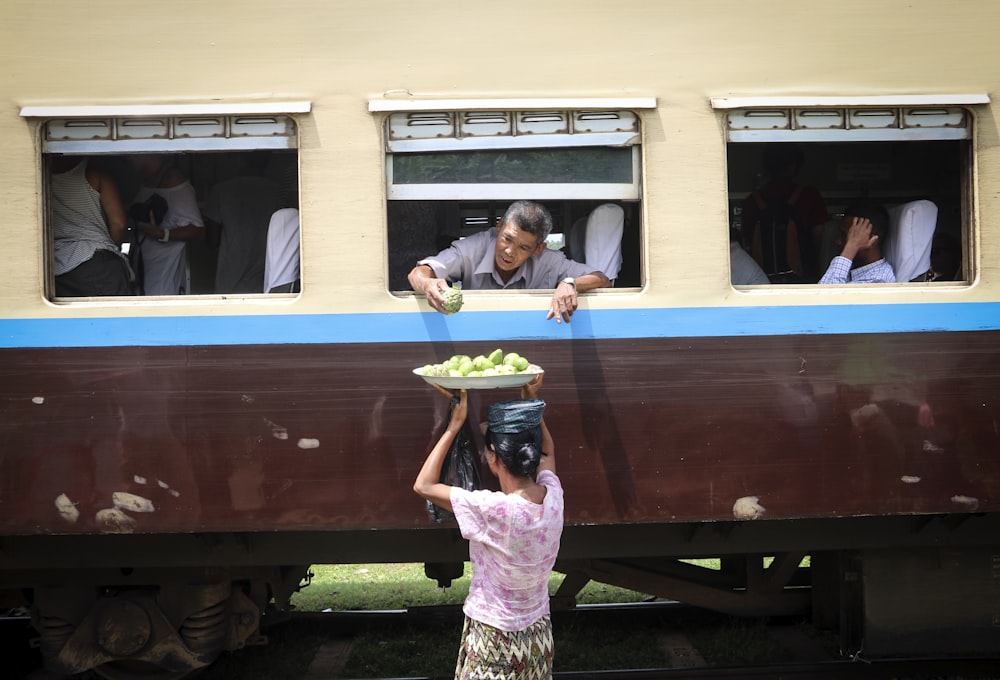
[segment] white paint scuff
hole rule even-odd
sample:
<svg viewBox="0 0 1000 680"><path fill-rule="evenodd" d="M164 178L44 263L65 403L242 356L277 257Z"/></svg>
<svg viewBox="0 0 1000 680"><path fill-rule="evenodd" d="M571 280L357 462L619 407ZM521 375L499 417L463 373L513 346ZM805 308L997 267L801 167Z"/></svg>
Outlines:
<svg viewBox="0 0 1000 680"><path fill-rule="evenodd" d="M98 511L95 518L98 525L105 531L111 533L131 533L134 529L137 521L118 508L107 508Z"/></svg>
<svg viewBox="0 0 1000 680"><path fill-rule="evenodd" d="M116 509L142 513L150 513L155 511L154 505L149 499L126 492L114 492L112 495L113 504Z"/></svg>
<svg viewBox="0 0 1000 680"><path fill-rule="evenodd" d="M284 427L265 418L264 421L271 429L271 433L274 438L280 440L288 440L288 435L287 428Z"/></svg>
<svg viewBox="0 0 1000 680"><path fill-rule="evenodd" d="M733 516L737 519L757 519L763 516L766 512L766 508L760 505L758 496L747 496L737 499L733 506Z"/></svg>
<svg viewBox="0 0 1000 680"><path fill-rule="evenodd" d="M67 495L64 493L58 496L55 500L55 505L61 517L65 520L71 523L75 523L78 519L80 514L75 503L71 501Z"/></svg>
<svg viewBox="0 0 1000 680"><path fill-rule="evenodd" d="M312 438L300 438L297 443L297 446L302 449L314 449L319 447L320 443L318 439Z"/></svg>
<svg viewBox="0 0 1000 680"><path fill-rule="evenodd" d="M965 508L970 511L974 511L978 508L979 504L978 498L962 495L956 495L951 497L952 502Z"/></svg>

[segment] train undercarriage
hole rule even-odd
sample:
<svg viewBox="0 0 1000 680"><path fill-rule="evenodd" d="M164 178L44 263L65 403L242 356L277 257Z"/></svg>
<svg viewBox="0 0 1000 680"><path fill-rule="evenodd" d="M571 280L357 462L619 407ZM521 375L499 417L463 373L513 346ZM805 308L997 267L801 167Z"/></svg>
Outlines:
<svg viewBox="0 0 1000 680"><path fill-rule="evenodd" d="M993 537L1000 535L1000 514L874 517L662 525L567 526L556 570L567 575L552 600L553 608L574 607L577 594L590 580L623 587L738 617L809 616L816 626L838 632L844 656L978 655L1000 648L1000 548ZM46 669L69 675L91 670L111 680L182 678L216 660L220 654L267 641L261 630L290 611L289 597L308 581L309 564L426 561L426 574L444 584L461 574L467 548L454 527L428 530L364 532L310 532L258 534L7 537L0 542L3 588L22 588L30 600L33 624ZM695 565L688 558L718 556L718 570ZM55 550L69 566L52 567Z"/></svg>

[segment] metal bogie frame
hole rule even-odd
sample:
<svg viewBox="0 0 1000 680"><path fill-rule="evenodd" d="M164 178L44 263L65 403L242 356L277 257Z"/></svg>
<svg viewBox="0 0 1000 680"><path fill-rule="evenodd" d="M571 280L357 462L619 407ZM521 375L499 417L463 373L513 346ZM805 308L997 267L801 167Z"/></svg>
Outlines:
<svg viewBox="0 0 1000 680"><path fill-rule="evenodd" d="M42 649L65 673L110 663L131 644L144 650L135 656L157 664L174 648L189 651L169 657L192 670L210 662L219 652L253 644L259 635L257 611L275 621L288 611L289 597L308 582L308 566L276 566L313 563L428 562L427 575L445 585L462 574L462 563L468 559L467 546L454 527L423 530L318 532L155 536L145 535L52 538L39 536L7 537L1 561L2 588L13 589L25 584L58 583L33 589ZM906 621L885 620L900 596L884 584L886 569L907 574L907 563L933 555L969 566L935 586L935 597L958 620L981 618L983 603L968 600L969 580L988 588L993 568L990 536L1000 529L1000 514L897 516L802 520L763 520L685 524L566 527L556 570L566 575L552 602L555 609L575 607L577 593L592 580L739 617L807 616L819 627L839 631L846 654L899 653L900 641L885 631ZM200 655L164 622L181 631L183 620L213 619L213 607L219 611L213 641ZM953 653L959 648L974 652L990 644L992 618L987 625L967 624L964 641L950 640L946 648L922 638L921 650ZM142 641L101 640L99 622L113 615L131 621ZM62 551L76 543L88 546L72 570L35 567L51 563L50 550ZM865 617L873 606L882 613L876 628L883 640L865 640L865 631L876 625ZM100 592L117 594L113 610L92 606ZM718 557L720 569L710 569L685 561L700 557ZM73 639L59 637L72 621ZM913 608L902 608L906 619L913 619ZM866 582L878 578L878 589Z"/></svg>

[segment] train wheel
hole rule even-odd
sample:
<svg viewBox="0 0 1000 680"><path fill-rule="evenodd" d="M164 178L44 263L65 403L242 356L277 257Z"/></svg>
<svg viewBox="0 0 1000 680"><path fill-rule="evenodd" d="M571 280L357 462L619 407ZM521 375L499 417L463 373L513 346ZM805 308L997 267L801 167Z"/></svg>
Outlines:
<svg viewBox="0 0 1000 680"><path fill-rule="evenodd" d="M114 591L113 596L99 597L96 588L39 589L33 621L40 632L40 645L46 669L68 675L89 671L109 680L172 680L186 677L212 663L226 647L230 629L227 617L232 589L230 582L173 586L164 585L157 589L131 589ZM256 619L251 617L248 628L255 624ZM240 611L240 619L246 618L246 612ZM181 617L179 626L173 622Z"/></svg>

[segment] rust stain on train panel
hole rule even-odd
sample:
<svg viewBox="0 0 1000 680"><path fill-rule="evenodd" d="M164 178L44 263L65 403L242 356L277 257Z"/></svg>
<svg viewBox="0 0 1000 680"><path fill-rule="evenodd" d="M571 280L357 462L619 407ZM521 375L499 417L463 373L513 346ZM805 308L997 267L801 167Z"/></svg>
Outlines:
<svg viewBox="0 0 1000 680"><path fill-rule="evenodd" d="M1000 509L1000 466L996 462L1000 350L999 334L955 334L553 342L524 342L510 347L544 366L547 418L556 440L559 471L566 490L568 524L653 522L987 511ZM446 357L462 347L396 344L319 346L8 350L0 352L0 380L5 384L0 445L0 531L6 534L392 528L429 526L423 504L411 491L411 483L447 412L447 401L409 372L414 367ZM470 413L483 414L488 401L516 397L516 390L473 391Z"/></svg>

